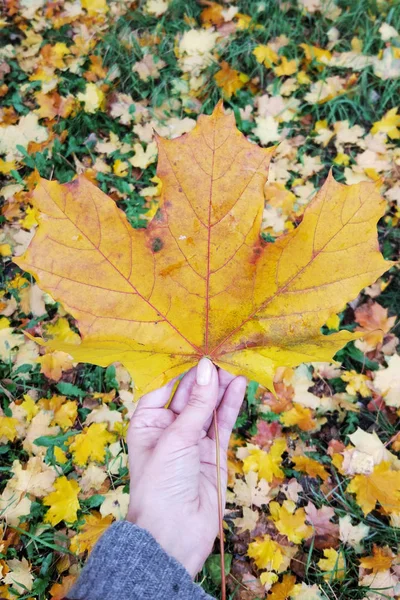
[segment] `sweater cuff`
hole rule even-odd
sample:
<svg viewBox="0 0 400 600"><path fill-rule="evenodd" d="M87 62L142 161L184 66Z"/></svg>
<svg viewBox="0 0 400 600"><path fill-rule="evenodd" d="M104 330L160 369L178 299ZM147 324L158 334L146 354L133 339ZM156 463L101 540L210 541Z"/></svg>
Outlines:
<svg viewBox="0 0 400 600"><path fill-rule="evenodd" d="M194 584L188 572L178 561L165 552L148 531L126 521L118 521L110 526L96 544L78 580L68 594L69 600L134 600L138 599L165 600L213 600L198 585Z"/></svg>

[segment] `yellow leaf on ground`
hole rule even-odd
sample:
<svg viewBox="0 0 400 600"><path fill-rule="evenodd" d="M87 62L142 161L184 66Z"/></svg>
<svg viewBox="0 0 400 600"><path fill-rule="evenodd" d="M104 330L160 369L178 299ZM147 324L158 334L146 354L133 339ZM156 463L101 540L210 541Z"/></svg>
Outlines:
<svg viewBox="0 0 400 600"><path fill-rule="evenodd" d="M268 535L264 535L263 537L257 538L249 544L247 554L251 558L253 558L256 564L259 569L278 570L283 561L283 556L280 545L276 542Z"/></svg>
<svg viewBox="0 0 400 600"><path fill-rule="evenodd" d="M77 512L80 507L78 496L80 489L78 483L72 479L68 480L66 476L61 476L55 481L54 485L55 491L46 496L43 500L43 504L50 507L44 518L44 522L49 523L54 526L63 520L67 523L74 523L77 519Z"/></svg>
<svg viewBox="0 0 400 600"><path fill-rule="evenodd" d="M64 600L75 582L78 576L72 575L68 575L63 578L61 583L54 583L49 590L50 595L52 600Z"/></svg>
<svg viewBox="0 0 400 600"><path fill-rule="evenodd" d="M84 524L79 528L79 532L71 539L70 550L76 554L81 554L87 551L90 553L93 547L101 536L111 524L113 520L113 516L109 515L103 517L99 512L95 511L85 517Z"/></svg>
<svg viewBox="0 0 400 600"><path fill-rule="evenodd" d="M64 352L60 351L53 351L45 354L37 359L37 361L41 366L40 370L46 377L55 381L59 381L64 371L67 371L73 367L73 361L70 355Z"/></svg>
<svg viewBox="0 0 400 600"><path fill-rule="evenodd" d="M64 430L72 427L77 417L77 412L78 406L76 401L66 399L66 397L56 395L48 399L42 398L39 402L40 406L48 411L53 411L54 416L51 421L51 424L60 426Z"/></svg>
<svg viewBox="0 0 400 600"><path fill-rule="evenodd" d="M400 115L396 113L398 112L398 108L394 107L385 113L381 120L374 122L371 132L373 134L381 132L385 133L392 139L400 139Z"/></svg>
<svg viewBox="0 0 400 600"><path fill-rule="evenodd" d="M374 574L375 573L387 570L391 568L393 562L394 556L391 550L388 546L380 547L375 544L373 546L373 552L372 556L362 557L360 560L360 564L363 568L372 570Z"/></svg>
<svg viewBox="0 0 400 600"><path fill-rule="evenodd" d="M2 437L9 441L14 441L18 434L16 428L19 422L16 418L4 416L0 416L0 443Z"/></svg>
<svg viewBox="0 0 400 600"><path fill-rule="evenodd" d="M336 579L340 580L344 579L345 573L345 562L341 551L339 554L335 549L332 548L323 550L325 558L319 560L317 564L324 573L324 579L328 581Z"/></svg>
<svg viewBox="0 0 400 600"><path fill-rule="evenodd" d="M272 445L268 453L258 448L254 448L250 449L249 454L243 461L243 470L246 474L250 471L256 471L259 477L270 483L275 477L279 479L284 479L285 475L281 468L282 455L287 449L285 439L276 439Z"/></svg>
<svg viewBox="0 0 400 600"><path fill-rule="evenodd" d="M283 577L282 581L274 584L269 595L266 597L270 600L285 600L291 597L296 581L296 577L286 573Z"/></svg>
<svg viewBox="0 0 400 600"><path fill-rule="evenodd" d="M385 461L375 466L373 472L369 475L356 475L347 487L347 492L356 494L356 501L362 509L365 515L369 514L379 502L385 512L390 514L400 512L400 471L396 471L391 468L390 462Z"/></svg>
<svg viewBox="0 0 400 600"><path fill-rule="evenodd" d="M87 10L89 16L95 16L99 14L103 14L107 13L109 9L108 10L107 0L81 0L81 7Z"/></svg>
<svg viewBox="0 0 400 600"><path fill-rule="evenodd" d="M248 76L234 69L233 70L225 60L220 63L220 69L214 76L215 81L222 91L224 96L229 99L248 82L249 78Z"/></svg>
<svg viewBox="0 0 400 600"><path fill-rule="evenodd" d="M15 261L39 280L40 287L62 303L77 321L83 341L75 346L53 340L49 347L70 353L75 360L106 366L118 360L130 371L140 394L154 389L197 363L202 355L210 356L217 365L236 374L242 374L271 389L276 366L295 366L305 361L329 361L338 350L357 335L346 331L323 336L319 329L329 318L392 265L378 251L375 225L387 206L372 183L361 183L350 187L337 183L331 176L306 209L301 225L269 244L259 238L264 206L263 188L272 149L263 149L250 142L235 128L234 115L225 115L220 103L211 116L201 116L192 132L174 140L158 139L159 153L157 176L162 180L161 208L146 230L133 230L113 200L82 176L65 185L41 179L30 199L43 215L27 253Z"/></svg>
<svg viewBox="0 0 400 600"><path fill-rule="evenodd" d="M274 71L277 76L289 76L293 74L297 71L297 61L293 59L294 60L289 60L284 56L281 57L281 62L278 66L274 67Z"/></svg>
<svg viewBox="0 0 400 600"><path fill-rule="evenodd" d="M99 110L101 110L104 106L105 97L104 93L98 85L94 83L90 82L86 84L85 91L77 94L77 99L83 103L83 107L85 112L90 113L94 113Z"/></svg>
<svg viewBox="0 0 400 600"><path fill-rule="evenodd" d="M306 514L304 508L299 508L295 511L295 504L291 501L286 500L281 507L278 502L271 502L269 505L271 515L279 532L287 537L291 541L296 544L309 537L313 534L313 528L306 524Z"/></svg>
<svg viewBox="0 0 400 600"><path fill-rule="evenodd" d="M279 63L279 57L277 53L268 45L259 45L253 50L253 54L256 58L259 63L263 63L267 68L272 68L273 64Z"/></svg>
<svg viewBox="0 0 400 600"><path fill-rule="evenodd" d="M319 477L323 480L321 481L325 481L329 478L329 474L321 463L311 458L304 456L296 456L291 459L295 466L295 469L301 472L304 472L311 477Z"/></svg>
<svg viewBox="0 0 400 600"><path fill-rule="evenodd" d="M294 403L293 407L281 414L280 421L285 427L290 427L296 425L303 431L311 431L317 427L317 422L313 418L313 414L312 410L297 403Z"/></svg>
<svg viewBox="0 0 400 600"><path fill-rule="evenodd" d="M114 442L116 438L115 435L107 431L107 426L103 423L92 423L89 427L85 427L83 431L73 437L68 449L73 453L73 462L80 466L86 465L90 459L99 462L104 462L106 445Z"/></svg>

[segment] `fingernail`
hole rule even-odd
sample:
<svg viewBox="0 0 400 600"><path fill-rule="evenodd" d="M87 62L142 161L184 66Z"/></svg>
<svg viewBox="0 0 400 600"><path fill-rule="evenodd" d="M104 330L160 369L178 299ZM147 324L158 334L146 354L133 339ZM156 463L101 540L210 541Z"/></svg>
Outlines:
<svg viewBox="0 0 400 600"><path fill-rule="evenodd" d="M201 386L205 386L209 384L211 379L212 371L212 363L207 357L202 357L197 366L196 377L196 383Z"/></svg>

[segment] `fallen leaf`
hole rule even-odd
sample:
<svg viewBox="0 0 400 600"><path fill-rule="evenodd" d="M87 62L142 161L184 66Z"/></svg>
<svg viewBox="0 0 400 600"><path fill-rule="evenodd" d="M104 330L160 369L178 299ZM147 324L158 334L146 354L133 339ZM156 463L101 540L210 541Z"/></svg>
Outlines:
<svg viewBox="0 0 400 600"><path fill-rule="evenodd" d="M104 366L116 361L122 362L131 373L140 393L157 387L196 363L200 356L208 355L221 367L255 380L271 389L274 371L277 365L293 366L305 361L328 360L355 335L345 330L325 337L319 330L333 312L339 312L344 304L391 266L377 250L375 223L382 214L386 203L379 196L373 184L361 183L350 188L329 179L306 211L299 227L277 239L274 244L264 244L259 236L264 201L262 192L271 150L260 148L246 140L236 129L233 115L225 115L219 104L211 117L203 116L190 133L176 140L159 139L158 175L163 185L161 208L147 230L132 230L125 216L110 199L83 177L62 186L56 182L41 181L32 194L32 203L43 215L29 250L15 262L38 278L40 287L48 292L76 318L83 342L76 346L52 342L49 347L70 353L76 361L87 361ZM193 151L199 159L193 162Z"/></svg>
<svg viewBox="0 0 400 600"><path fill-rule="evenodd" d="M77 94L77 99L83 103L83 107L85 112L92 114L99 110L103 109L104 107L105 96L104 93L96 83L90 82L86 84L85 91Z"/></svg>
<svg viewBox="0 0 400 600"><path fill-rule="evenodd" d="M348 436L351 442L359 452L372 456L373 462L373 466L378 465L383 461L388 461L399 467L400 463L395 455L388 451L386 447L375 432L370 433L363 431L359 426L356 431Z"/></svg>
<svg viewBox="0 0 400 600"><path fill-rule="evenodd" d="M110 515L103 517L99 512L95 511L85 517L83 524L79 529L79 532L71 539L70 546L70 550L76 554L82 554L87 551L89 554L100 537L112 523L113 517Z"/></svg>
<svg viewBox="0 0 400 600"><path fill-rule="evenodd" d="M236 479L234 486L235 502L242 506L256 506L260 508L263 505L268 505L271 499L270 493L271 489L266 480L262 479L258 482L258 476L255 471L251 471L245 475L245 479Z"/></svg>
<svg viewBox="0 0 400 600"><path fill-rule="evenodd" d="M243 509L243 516L233 520L235 526L238 530L238 533L242 533L247 530L251 532L256 526L257 522L259 518L259 512L248 507L244 506Z"/></svg>
<svg viewBox="0 0 400 600"><path fill-rule="evenodd" d="M73 437L69 444L69 451L72 452L74 463L80 466L84 466L88 463L89 459L100 462L104 462L105 458L106 445L114 441L115 441L115 435L107 431L107 426L102 423L92 423L89 427L85 427L82 432L74 436Z"/></svg>
<svg viewBox="0 0 400 600"><path fill-rule="evenodd" d="M347 487L347 492L356 494L356 501L362 509L365 515L369 514L375 507L378 501L386 513L395 513L400 512L400 471L393 471L389 462L381 462L379 465L375 466L373 472L369 475L356 475L352 480Z"/></svg>
<svg viewBox="0 0 400 600"><path fill-rule="evenodd" d="M120 486L104 494L105 499L104 500L100 507L100 514L104 517L111 515L117 520L121 520L125 518L128 510L129 500L129 494L123 492L124 486Z"/></svg>
<svg viewBox="0 0 400 600"><path fill-rule="evenodd" d="M324 573L324 580L331 581L337 579L342 580L345 576L345 563L344 558L341 551L339 552L332 548L323 550L325 558L319 560L317 564Z"/></svg>
<svg viewBox="0 0 400 600"><path fill-rule="evenodd" d="M54 485L55 491L46 496L43 500L43 504L50 507L44 517L44 521L54 526L63 521L70 523L74 523L77 519L77 512L80 507L78 496L80 489L78 483L72 479L68 479L63 475L55 481Z"/></svg>
<svg viewBox="0 0 400 600"><path fill-rule="evenodd" d="M73 361L70 355L62 351L53 351L45 354L37 359L37 361L41 366L40 372L53 381L59 381L64 371L67 371L73 367Z"/></svg>
<svg viewBox="0 0 400 600"><path fill-rule="evenodd" d="M323 480L321 481L325 481L329 478L329 474L321 463L317 461L306 456L296 456L291 459L295 466L295 469L301 472L304 472L311 477L319 477Z"/></svg>
<svg viewBox="0 0 400 600"><path fill-rule="evenodd" d="M9 441L13 442L18 434L16 427L19 423L16 418L4 416L0 416L0 443L5 443L3 442Z"/></svg>
<svg viewBox="0 0 400 600"><path fill-rule="evenodd" d="M374 388L382 395L386 405L400 408L400 356L394 355L387 359L388 367L375 372L373 383Z"/></svg>
<svg viewBox="0 0 400 600"><path fill-rule="evenodd" d="M249 79L249 77L243 73L231 68L229 64L225 61L221 61L220 66L220 70L213 76L217 84L221 89L223 93L224 97L229 98L236 94L238 90L242 89Z"/></svg>
<svg viewBox="0 0 400 600"><path fill-rule="evenodd" d="M159 58L151 54L146 54L142 60L135 63L132 68L132 71L137 73L142 81L146 81L150 78L157 79L160 75L160 70L167 65L165 62Z"/></svg>
<svg viewBox="0 0 400 600"><path fill-rule="evenodd" d="M327 506L323 506L317 510L316 506L313 503L309 501L308 505L304 508L307 516L306 520L313 528L317 536L330 536L328 537L338 538L339 532L339 526L331 521L331 520L335 515L334 509Z"/></svg>
<svg viewBox="0 0 400 600"><path fill-rule="evenodd" d="M260 479L264 479L270 483L276 478L282 480L284 477L284 473L281 468L282 459L282 455L286 450L286 439L277 439L274 442L268 452L255 448L250 449L249 454L243 461L243 469L244 473L249 473L249 471L253 471L257 472Z"/></svg>
<svg viewBox="0 0 400 600"><path fill-rule="evenodd" d="M295 504L286 499L281 507L278 502L270 502L269 507L272 517L279 532L287 537L292 543L299 544L303 540L309 538L313 532L313 528L306 524L306 513L304 508L295 509Z"/></svg>
<svg viewBox="0 0 400 600"><path fill-rule="evenodd" d="M49 590L50 595L52 600L64 600L74 584L77 578L75 575L68 575L62 578L61 583L54 583Z"/></svg>
<svg viewBox="0 0 400 600"><path fill-rule="evenodd" d="M372 556L362 557L360 560L360 564L363 568L372 570L373 573L378 573L378 572L387 570L391 568L393 562L394 556L392 552L388 546L384 547L380 547L375 544L373 546L373 552Z"/></svg>
<svg viewBox="0 0 400 600"><path fill-rule="evenodd" d="M399 108L395 107L385 113L381 120L374 122L371 131L372 134L382 132L392 139L400 139L400 115L397 114Z"/></svg>
<svg viewBox="0 0 400 600"><path fill-rule="evenodd" d="M20 146L26 150L30 142L42 143L48 139L48 133L47 129L39 125L39 121L38 116L33 113L30 113L25 116L22 116L17 125L9 125L4 127L0 127L0 154L5 154L6 161L11 161L22 157L21 151L16 147Z"/></svg>
<svg viewBox="0 0 400 600"><path fill-rule="evenodd" d="M282 579L282 581L274 584L271 589L270 593L267 598L271 600L285 600L292 596L292 592L293 592L296 581L296 577L289 574L285 574Z"/></svg>
<svg viewBox="0 0 400 600"><path fill-rule="evenodd" d="M32 590L33 584L33 576L31 572L31 568L26 558L22 558L22 561L15 558L7 561L7 565L10 570L4 577L4 583L11 585L20 595L25 595L27 590L28 591Z"/></svg>
<svg viewBox="0 0 400 600"><path fill-rule="evenodd" d="M351 524L351 515L347 515L339 518L339 527L340 531L339 534L340 539L343 543L347 544L353 548L357 553L361 553L363 549L361 542L369 533L370 527L361 522L356 525Z"/></svg>
<svg viewBox="0 0 400 600"><path fill-rule="evenodd" d="M247 553L250 558L253 558L256 564L259 569L278 570L283 561L283 554L280 545L276 542L268 535L264 535L263 537L257 538L249 544Z"/></svg>

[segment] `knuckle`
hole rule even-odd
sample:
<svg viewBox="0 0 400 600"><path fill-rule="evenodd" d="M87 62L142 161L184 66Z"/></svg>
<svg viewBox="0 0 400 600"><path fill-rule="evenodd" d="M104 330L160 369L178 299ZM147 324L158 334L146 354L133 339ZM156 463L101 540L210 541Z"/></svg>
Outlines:
<svg viewBox="0 0 400 600"><path fill-rule="evenodd" d="M188 405L194 408L204 408L204 406L207 402L207 398L201 390L194 389L191 394L188 403Z"/></svg>

